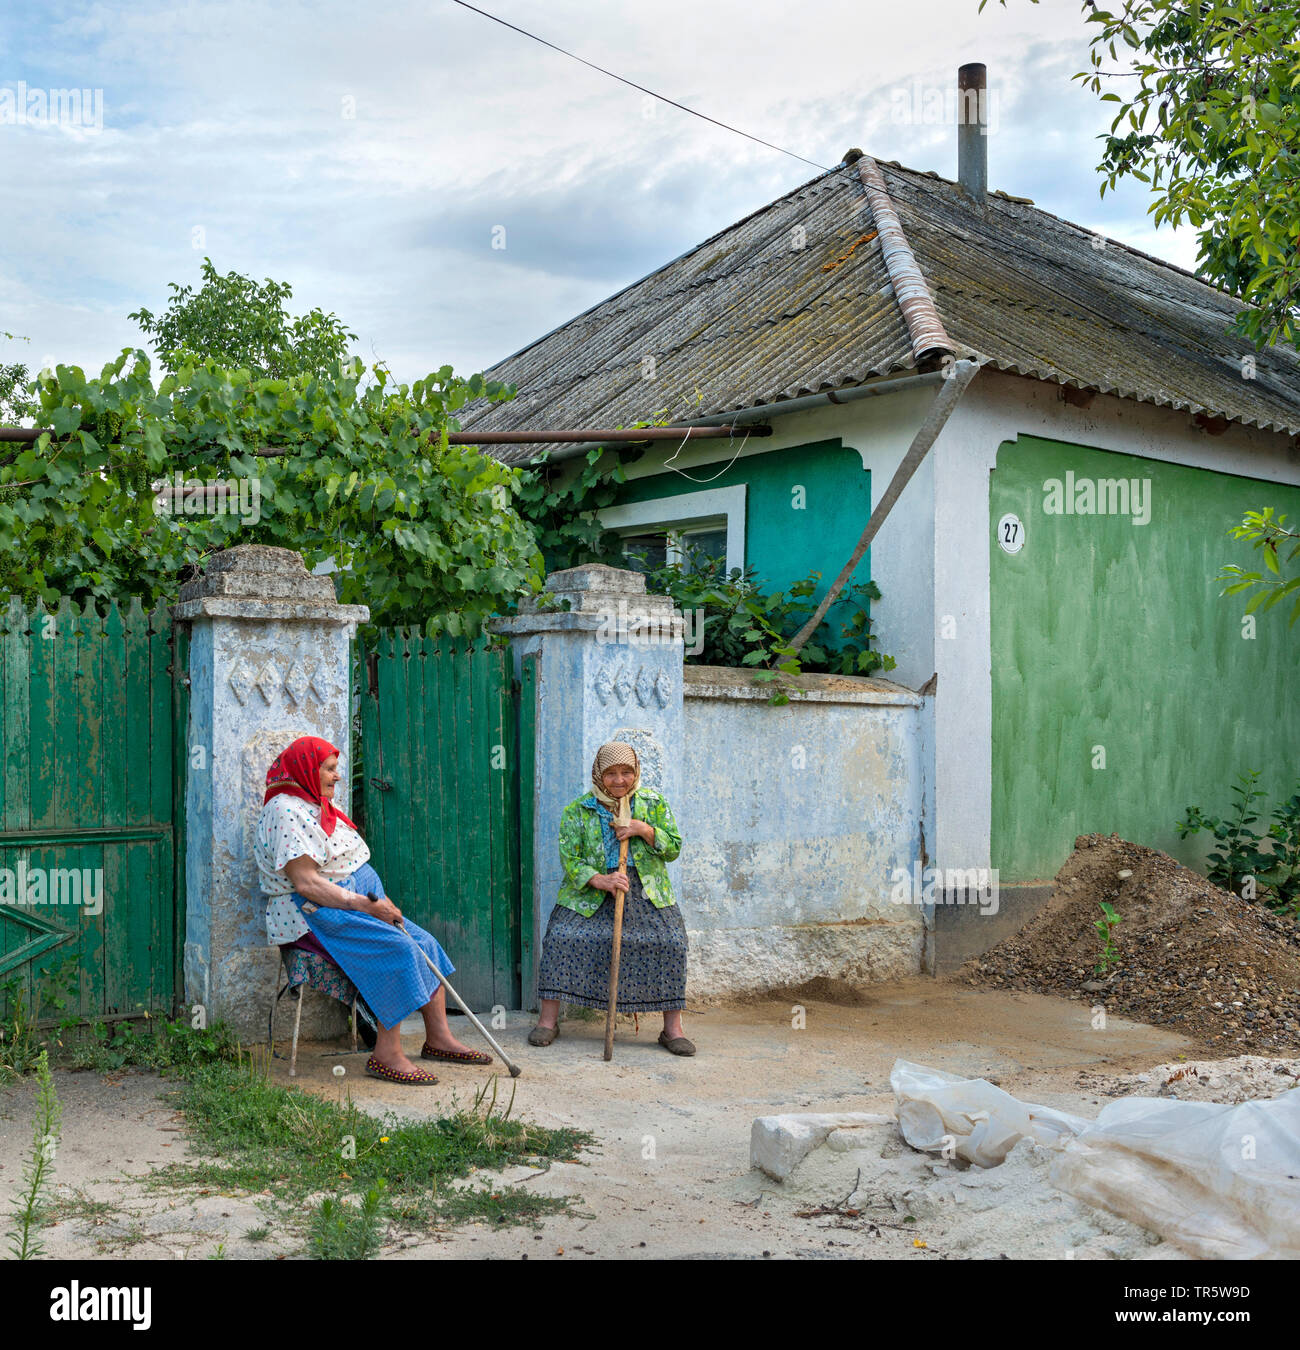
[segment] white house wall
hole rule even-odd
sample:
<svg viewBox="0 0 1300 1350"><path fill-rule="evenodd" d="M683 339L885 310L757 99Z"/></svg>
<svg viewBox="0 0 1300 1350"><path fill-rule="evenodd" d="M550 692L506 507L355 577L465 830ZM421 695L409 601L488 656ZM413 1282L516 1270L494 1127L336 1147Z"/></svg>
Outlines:
<svg viewBox="0 0 1300 1350"><path fill-rule="evenodd" d="M1098 393L1085 409L1066 402L1058 385L986 370L976 377L871 547L871 573L883 595L872 609L878 647L898 662L888 678L915 690L937 674L933 713L933 763L925 766L926 795L933 793L933 824L928 810L925 843L932 864L945 868L985 868L990 864L992 687L990 649L989 574L992 525L989 519L989 479L1000 444L1025 434L1274 482L1300 483L1300 455L1286 436L1233 425L1217 437L1199 428L1188 414ZM773 436L746 445L738 458L834 438L857 450L872 473L872 505L880 500L936 394L934 388L921 388L772 418ZM733 455L726 442L700 442L683 448L674 462L686 470L718 465ZM660 472L665 452L648 455L627 471L630 479ZM826 559L828 576L847 559Z"/></svg>

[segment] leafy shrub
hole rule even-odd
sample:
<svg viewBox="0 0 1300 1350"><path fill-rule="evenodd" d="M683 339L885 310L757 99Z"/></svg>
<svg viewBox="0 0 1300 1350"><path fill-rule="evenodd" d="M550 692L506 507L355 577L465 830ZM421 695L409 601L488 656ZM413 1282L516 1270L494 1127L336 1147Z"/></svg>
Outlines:
<svg viewBox="0 0 1300 1350"><path fill-rule="evenodd" d="M1236 801L1226 819L1207 815L1198 807L1187 807L1186 819L1175 824L1181 838L1207 829L1219 845L1208 854L1208 878L1217 885L1249 899L1259 899L1275 912L1300 918L1300 786L1273 810L1265 831L1254 828L1261 820L1259 804L1267 799L1267 794L1257 788L1260 772L1247 770L1230 790Z"/></svg>
<svg viewBox="0 0 1300 1350"><path fill-rule="evenodd" d="M817 608L821 573L815 571L783 591L764 591L753 567L728 571L723 561L694 555L686 566L672 563L647 573L647 589L670 596L678 610L703 612L703 648L698 654L687 656L687 662L734 667L776 667L772 670L756 669L755 679L775 682L781 673L818 672L863 675L894 668L894 659L873 649L868 603L881 597L873 581L847 585L810 639L795 656L789 644Z"/></svg>
<svg viewBox="0 0 1300 1350"><path fill-rule="evenodd" d="M42 1050L33 1024L29 1019L21 981L13 977L3 985L4 1018L0 1023L0 1087L30 1072L36 1065Z"/></svg>
<svg viewBox="0 0 1300 1350"><path fill-rule="evenodd" d="M89 1038L70 1044L65 1059L68 1068L108 1072L130 1067L185 1074L204 1065L237 1059L239 1049L238 1040L228 1025L220 1020L209 1027L195 1028L183 1020L151 1019L144 1030L129 1022L116 1023L111 1028L102 1022L91 1025Z"/></svg>

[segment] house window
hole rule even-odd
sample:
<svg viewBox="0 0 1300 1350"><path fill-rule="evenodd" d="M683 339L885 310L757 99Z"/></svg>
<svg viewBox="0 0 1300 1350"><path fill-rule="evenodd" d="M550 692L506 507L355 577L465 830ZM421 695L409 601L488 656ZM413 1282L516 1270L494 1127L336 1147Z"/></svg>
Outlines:
<svg viewBox="0 0 1300 1350"><path fill-rule="evenodd" d="M645 572L668 563L680 563L689 568L694 560L715 559L722 561L727 571L744 568L746 484L603 508L596 514L602 525L622 535L629 568Z"/></svg>
<svg viewBox="0 0 1300 1350"><path fill-rule="evenodd" d="M686 571L690 571L702 563L718 561L725 566L727 553L727 531L724 525L679 531L675 544L675 549Z"/></svg>
<svg viewBox="0 0 1300 1350"><path fill-rule="evenodd" d="M665 565L667 558L669 538L666 532L650 533L627 534L623 536L623 550L629 568L638 572L647 573Z"/></svg>
<svg viewBox="0 0 1300 1350"><path fill-rule="evenodd" d="M686 571L692 571L716 561L725 567L727 560L727 530L725 522L697 528L667 529L663 531L627 533L623 535L623 551L630 569L645 573L670 563L679 565Z"/></svg>

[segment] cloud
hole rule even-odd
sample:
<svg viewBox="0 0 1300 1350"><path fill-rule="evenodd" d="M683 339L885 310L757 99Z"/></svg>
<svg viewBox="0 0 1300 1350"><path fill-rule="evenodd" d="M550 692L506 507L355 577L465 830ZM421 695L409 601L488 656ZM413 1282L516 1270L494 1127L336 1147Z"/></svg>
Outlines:
<svg viewBox="0 0 1300 1350"><path fill-rule="evenodd" d="M60 128L0 127L7 185L20 208L6 213L0 261L0 327L30 336L22 352L97 365L142 337L127 313L165 305L168 282L196 281L200 259L294 285L294 307L334 310L360 334L359 351L384 357L405 380L449 362L462 371L487 366L811 177L815 169L655 101L454 5L404 0L365 10L338 0L215 0L188 8L147 0L130 6L53 0L17 6L0 42L0 84L103 89L106 126L95 136ZM1187 265L1195 240L1150 228L1145 192L1129 188L1099 201L1095 136L1109 121L1097 99L1069 80L1087 62L1084 22L1061 7L991 7L979 16L971 0L935 0L924 13L813 0L795 8L770 0L728 5L666 0L654 6L494 0L496 12L634 80L826 166L850 147L955 176L955 128L896 116L900 88L951 89L958 64L982 53L1000 106L990 146L990 182L1068 218ZM505 226L505 249L491 247L496 225Z"/></svg>

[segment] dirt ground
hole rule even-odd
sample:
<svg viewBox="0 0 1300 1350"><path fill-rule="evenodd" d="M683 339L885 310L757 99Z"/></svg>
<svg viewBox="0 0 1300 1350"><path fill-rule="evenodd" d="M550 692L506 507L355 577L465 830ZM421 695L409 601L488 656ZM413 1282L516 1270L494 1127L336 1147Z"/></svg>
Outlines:
<svg viewBox="0 0 1300 1350"><path fill-rule="evenodd" d="M657 1017L620 1031L612 1064L601 1061L602 1022L565 1021L560 1039L544 1050L525 1042L532 1017L514 1013L500 1038L522 1067L514 1110L544 1125L580 1125L602 1141L577 1164L555 1164L544 1175L520 1166L503 1177L549 1194L581 1195L576 1214L547 1219L540 1229L470 1226L431 1238L395 1233L384 1255L398 1259L487 1258L519 1259L843 1257L924 1260L1004 1254L957 1232L936 1213L903 1214L896 1198L869 1223L810 1212L837 1204L853 1186L852 1153L839 1170L822 1164L784 1186L749 1168L750 1125L756 1116L789 1112L894 1111L887 1076L896 1057L995 1081L1018 1097L1093 1117L1123 1079L1194 1055L1192 1042L1174 1032L1112 1018L1095 1030L1087 1004L1037 994L972 988L961 982L921 978L860 991L853 1006L807 1001L802 1018L788 999L686 1013L686 1029L700 1048L695 1059L675 1058L656 1044ZM131 1178L185 1154L184 1135L162 1097L169 1085L148 1074L57 1074L65 1131L54 1175L67 1215L43 1234L49 1256L129 1259L297 1256L301 1244L275 1231L259 1242L246 1235L269 1224L255 1197L147 1195ZM298 1084L334 1099L347 1089L369 1111L428 1116L470 1102L484 1071L440 1065L437 1088L405 1089L363 1076L363 1060L319 1044L300 1048ZM1134 1255L1137 1229L1112 1239L1119 1221L1100 1224L1057 1202L1057 1225L1021 1254L1054 1257ZM8 1209L29 1144L33 1089L26 1082L0 1094L0 1205ZM932 1157L907 1151L912 1169L944 1169ZM969 1210L995 1204L995 1181ZM287 1062L277 1059L273 1071L287 1083Z"/></svg>

